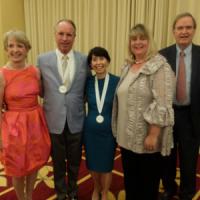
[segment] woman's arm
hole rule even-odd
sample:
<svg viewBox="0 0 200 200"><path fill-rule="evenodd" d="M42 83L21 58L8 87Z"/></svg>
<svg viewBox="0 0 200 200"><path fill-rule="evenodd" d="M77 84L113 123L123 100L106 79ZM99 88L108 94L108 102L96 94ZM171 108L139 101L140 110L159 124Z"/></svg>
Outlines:
<svg viewBox="0 0 200 200"><path fill-rule="evenodd" d="M0 72L0 151L2 148L2 140L1 129L2 115L3 102L4 92L5 83L4 78L2 72Z"/></svg>
<svg viewBox="0 0 200 200"><path fill-rule="evenodd" d="M148 130L147 137L145 138L144 145L145 149L149 150L151 151L156 149L158 144L158 139L160 135L161 129L162 128L157 125L150 124Z"/></svg>
<svg viewBox="0 0 200 200"><path fill-rule="evenodd" d="M43 94L42 84L41 77L41 75L40 70L37 68L36 67L38 80L39 81L39 85L40 93L39 94L41 98Z"/></svg>
<svg viewBox="0 0 200 200"><path fill-rule="evenodd" d="M152 77L152 90L153 98L152 102L144 116L146 120L149 125L147 135L144 142L145 148L149 150L156 150L160 142L160 136L162 128L169 126L173 126L173 119L174 121L173 114L172 104L175 85L175 77L173 72L168 64L169 63L163 63L159 70L155 72Z"/></svg>

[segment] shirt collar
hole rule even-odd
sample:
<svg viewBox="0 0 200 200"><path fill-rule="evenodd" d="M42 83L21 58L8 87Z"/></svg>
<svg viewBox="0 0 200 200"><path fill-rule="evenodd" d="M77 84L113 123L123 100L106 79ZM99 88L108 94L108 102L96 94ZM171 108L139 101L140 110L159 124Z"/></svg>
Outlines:
<svg viewBox="0 0 200 200"><path fill-rule="evenodd" d="M184 52L187 56L190 52L191 53L192 48L192 44L188 45L188 47L184 49ZM178 53L178 55L181 51L180 47L176 44L176 49Z"/></svg>
<svg viewBox="0 0 200 200"><path fill-rule="evenodd" d="M61 52L59 49L56 49L56 54L58 58L62 60L63 56L64 56L66 55L62 53ZM68 58L71 58L73 54L73 50L72 49L67 53L69 54L65 54L68 56Z"/></svg>

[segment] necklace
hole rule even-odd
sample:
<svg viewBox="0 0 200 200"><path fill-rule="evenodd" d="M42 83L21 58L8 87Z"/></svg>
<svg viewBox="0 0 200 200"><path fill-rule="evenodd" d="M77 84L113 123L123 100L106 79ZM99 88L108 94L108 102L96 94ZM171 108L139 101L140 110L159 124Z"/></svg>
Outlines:
<svg viewBox="0 0 200 200"><path fill-rule="evenodd" d="M97 76L95 76L95 91L96 101L98 113L99 113L97 117L96 118L96 122L99 123L103 123L104 119L103 115L101 114L103 109L105 99L108 87L109 79L109 74L107 73L105 78L102 94L100 98L100 95L98 83Z"/></svg>
<svg viewBox="0 0 200 200"><path fill-rule="evenodd" d="M141 64L145 62L144 60L135 60L134 63L137 64Z"/></svg>
<svg viewBox="0 0 200 200"><path fill-rule="evenodd" d="M27 64L23 65L16 66L18 65L14 66L10 63L8 61L8 64L7 62L5 66L9 69L14 70L22 70L27 68L29 66Z"/></svg>

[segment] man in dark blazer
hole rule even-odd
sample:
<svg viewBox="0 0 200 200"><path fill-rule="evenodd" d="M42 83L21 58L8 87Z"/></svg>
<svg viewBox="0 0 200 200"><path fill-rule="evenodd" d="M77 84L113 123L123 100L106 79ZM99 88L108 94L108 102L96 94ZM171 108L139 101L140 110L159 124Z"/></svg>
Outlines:
<svg viewBox="0 0 200 200"><path fill-rule="evenodd" d="M192 200L192 198L196 192L196 171L199 151L200 135L200 47L192 43L192 41L196 28L196 22L193 16L189 13L182 13L175 18L173 25L173 32L176 42L177 43L162 50L160 52L169 62L176 75L177 85L178 87L178 75L180 52L184 50L184 54L186 89L186 93L184 101L180 102L178 101L176 96L177 90L175 91L174 104L175 117L174 134L174 147L170 156L163 158L163 169L162 180L164 188L164 192L161 196L161 200L170 200L178 191L177 185L175 181L176 173L176 154L178 149L180 172L180 186L179 195L181 200Z"/></svg>
<svg viewBox="0 0 200 200"><path fill-rule="evenodd" d="M55 27L55 38L57 46L57 49L43 54L38 57L38 66L41 72L42 80L44 104L44 109L50 134L52 145L52 157L54 172L54 182L58 200L63 200L65 199L74 200L78 199L78 193L77 180L81 157L81 145L82 131L85 113L84 112L84 90L86 78L89 71L86 62L86 56L76 51L72 50L72 47L75 40L76 32L75 24L70 20L59 20ZM68 185L66 185L66 171L68 176Z"/></svg>

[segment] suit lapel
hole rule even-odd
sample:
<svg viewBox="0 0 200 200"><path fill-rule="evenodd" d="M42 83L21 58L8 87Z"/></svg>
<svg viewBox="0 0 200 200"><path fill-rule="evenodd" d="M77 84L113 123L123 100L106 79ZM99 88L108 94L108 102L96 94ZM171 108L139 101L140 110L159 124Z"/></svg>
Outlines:
<svg viewBox="0 0 200 200"><path fill-rule="evenodd" d="M176 53L177 55L176 45L173 45L171 49L170 55L169 56L168 61L171 66L172 70L176 73Z"/></svg>
<svg viewBox="0 0 200 200"><path fill-rule="evenodd" d="M57 57L55 51L54 53L53 51L52 56L50 56L48 63L51 63L49 65L52 71L52 72L55 76L57 80L58 80L61 85L62 83L62 79L58 71L57 61Z"/></svg>

